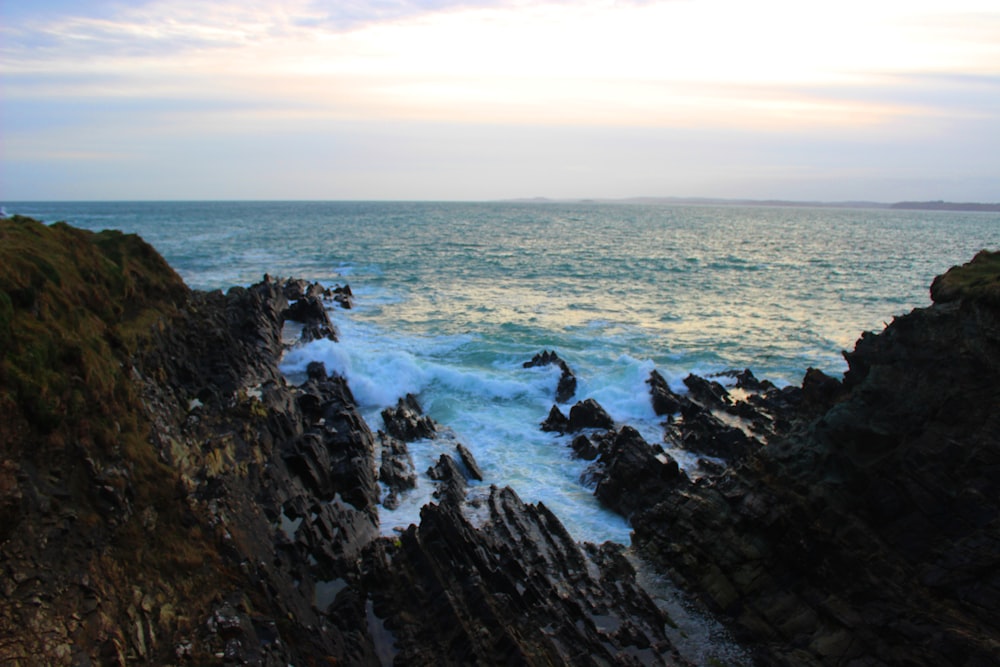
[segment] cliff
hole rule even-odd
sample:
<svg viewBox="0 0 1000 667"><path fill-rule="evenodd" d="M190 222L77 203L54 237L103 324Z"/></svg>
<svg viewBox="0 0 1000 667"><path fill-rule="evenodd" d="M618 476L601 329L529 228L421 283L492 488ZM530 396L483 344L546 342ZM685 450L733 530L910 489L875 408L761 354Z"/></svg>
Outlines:
<svg viewBox="0 0 1000 667"><path fill-rule="evenodd" d="M667 444L704 454L698 479L689 478L662 449L625 425L614 425L593 400L549 417L544 427L575 433L572 450L595 463L590 473L599 500L632 519L634 555L613 544L577 544L545 505L527 505L498 479L467 491L482 474L468 450L458 444L433 467L437 502L424 508L419 526L382 538L376 508L413 483L407 440L444 436L410 395L382 414L386 432L369 431L344 380L313 364L304 383L292 387L276 368L294 330L297 340L337 336L328 311L351 304L348 287L335 293L304 281L271 279L223 293L190 291L152 248L133 235L88 232L18 217L0 222L0 660L14 665L127 664L725 664L720 654L692 651L661 598L643 587L653 574L664 575L723 619L761 665L988 665L1000 651L1000 344L1000 254L986 253L934 280L932 306L895 319L881 334L864 334L850 354L843 382L809 370L801 387L778 388L745 372L730 374L738 392L711 378L688 377L684 395L675 395L656 372L650 378L651 401L665 419ZM636 553L656 570L636 572Z"/></svg>

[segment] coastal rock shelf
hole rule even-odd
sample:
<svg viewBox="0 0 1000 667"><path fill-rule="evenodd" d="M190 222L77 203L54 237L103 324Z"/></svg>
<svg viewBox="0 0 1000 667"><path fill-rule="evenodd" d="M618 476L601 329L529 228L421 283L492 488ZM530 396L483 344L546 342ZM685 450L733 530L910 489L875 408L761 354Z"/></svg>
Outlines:
<svg viewBox="0 0 1000 667"><path fill-rule="evenodd" d="M649 443L628 424L615 424L591 398L578 401L566 415L555 405L545 427L574 435L570 452L587 459L598 499L633 523L633 546L578 544L544 503L525 503L500 479L490 479L459 442L431 468L439 490L418 524L389 537L380 536L378 508L409 492L416 474L406 443L443 434L406 393L383 416L385 432L370 431L345 380L314 363L300 386L290 386L277 365L292 340L337 339L336 308L352 306L351 290L273 278L226 292L192 292L152 248L133 235L88 232L18 217L0 222L0 664L143 664L543 664L988 665L1000 650L1000 301L996 297L998 255L986 253L935 282L935 305L898 318L879 334L865 334L847 356L849 369L842 382L810 369L801 387L778 388L745 372L685 380L686 390L675 394L655 370L648 380L650 402L664 421L664 443ZM716 616L747 649L731 661L681 642L675 621L642 582L655 579ZM556 403L572 401L577 379L556 353L546 351L525 365L557 365L561 371ZM699 461L687 474L666 451L681 448Z"/></svg>

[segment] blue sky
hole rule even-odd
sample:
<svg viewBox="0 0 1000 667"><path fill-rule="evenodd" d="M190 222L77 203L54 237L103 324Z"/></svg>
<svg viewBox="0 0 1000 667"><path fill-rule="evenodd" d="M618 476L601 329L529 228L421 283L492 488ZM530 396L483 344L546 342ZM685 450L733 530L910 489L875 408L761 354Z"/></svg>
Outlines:
<svg viewBox="0 0 1000 667"><path fill-rule="evenodd" d="M0 0L0 199L483 199L538 196L561 197L689 196L892 201L907 199L1000 201L1000 6L993 0L817 3L785 0L716 0L529 2L337 2L305 0L22 1Z"/></svg>

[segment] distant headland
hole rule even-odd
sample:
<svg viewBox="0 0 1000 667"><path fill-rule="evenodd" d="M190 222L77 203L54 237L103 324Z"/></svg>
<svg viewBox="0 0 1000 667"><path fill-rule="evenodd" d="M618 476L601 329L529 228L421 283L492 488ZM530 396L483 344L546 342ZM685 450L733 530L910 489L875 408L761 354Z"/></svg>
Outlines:
<svg viewBox="0 0 1000 667"><path fill-rule="evenodd" d="M637 197L613 199L532 197L507 200L511 202L526 203L608 203L643 204L707 205L740 206L801 207L858 208L907 210L952 211L1000 212L1000 203L950 202L941 200L929 201L906 201L891 203L868 201L820 201L769 199L742 199L687 197Z"/></svg>

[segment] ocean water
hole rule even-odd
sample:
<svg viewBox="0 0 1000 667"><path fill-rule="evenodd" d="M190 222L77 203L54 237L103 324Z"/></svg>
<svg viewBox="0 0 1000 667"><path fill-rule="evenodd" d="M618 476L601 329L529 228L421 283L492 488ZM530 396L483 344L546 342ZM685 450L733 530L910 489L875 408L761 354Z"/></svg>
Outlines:
<svg viewBox="0 0 1000 667"><path fill-rule="evenodd" d="M629 542L628 523L600 507L581 480L587 464L570 457L569 438L541 432L538 426L553 405L558 369L521 367L541 350L556 350L579 378L576 400L595 397L617 422L630 424L656 443L663 431L650 406L645 380L655 367L680 391L683 376L746 368L779 384L797 383L810 365L837 376L846 368L841 354L866 330L879 330L895 316L928 304L931 278L985 248L1000 249L1000 214L824 208L530 203L235 202L11 203L4 209L51 222L61 219L88 229L112 228L138 233L157 248L192 288L212 289L252 283L266 273L352 286L356 308L331 312L342 341L321 341L290 351L282 368L293 381L314 358L346 377L372 429L382 428L379 412L407 393L415 393L427 413L448 429L448 438L411 444L416 466L421 474L457 440L473 451L487 478L472 494L484 494L489 484L510 485L528 502L545 502L578 540ZM434 487L424 475L398 510L381 512L386 533L414 522Z"/></svg>

